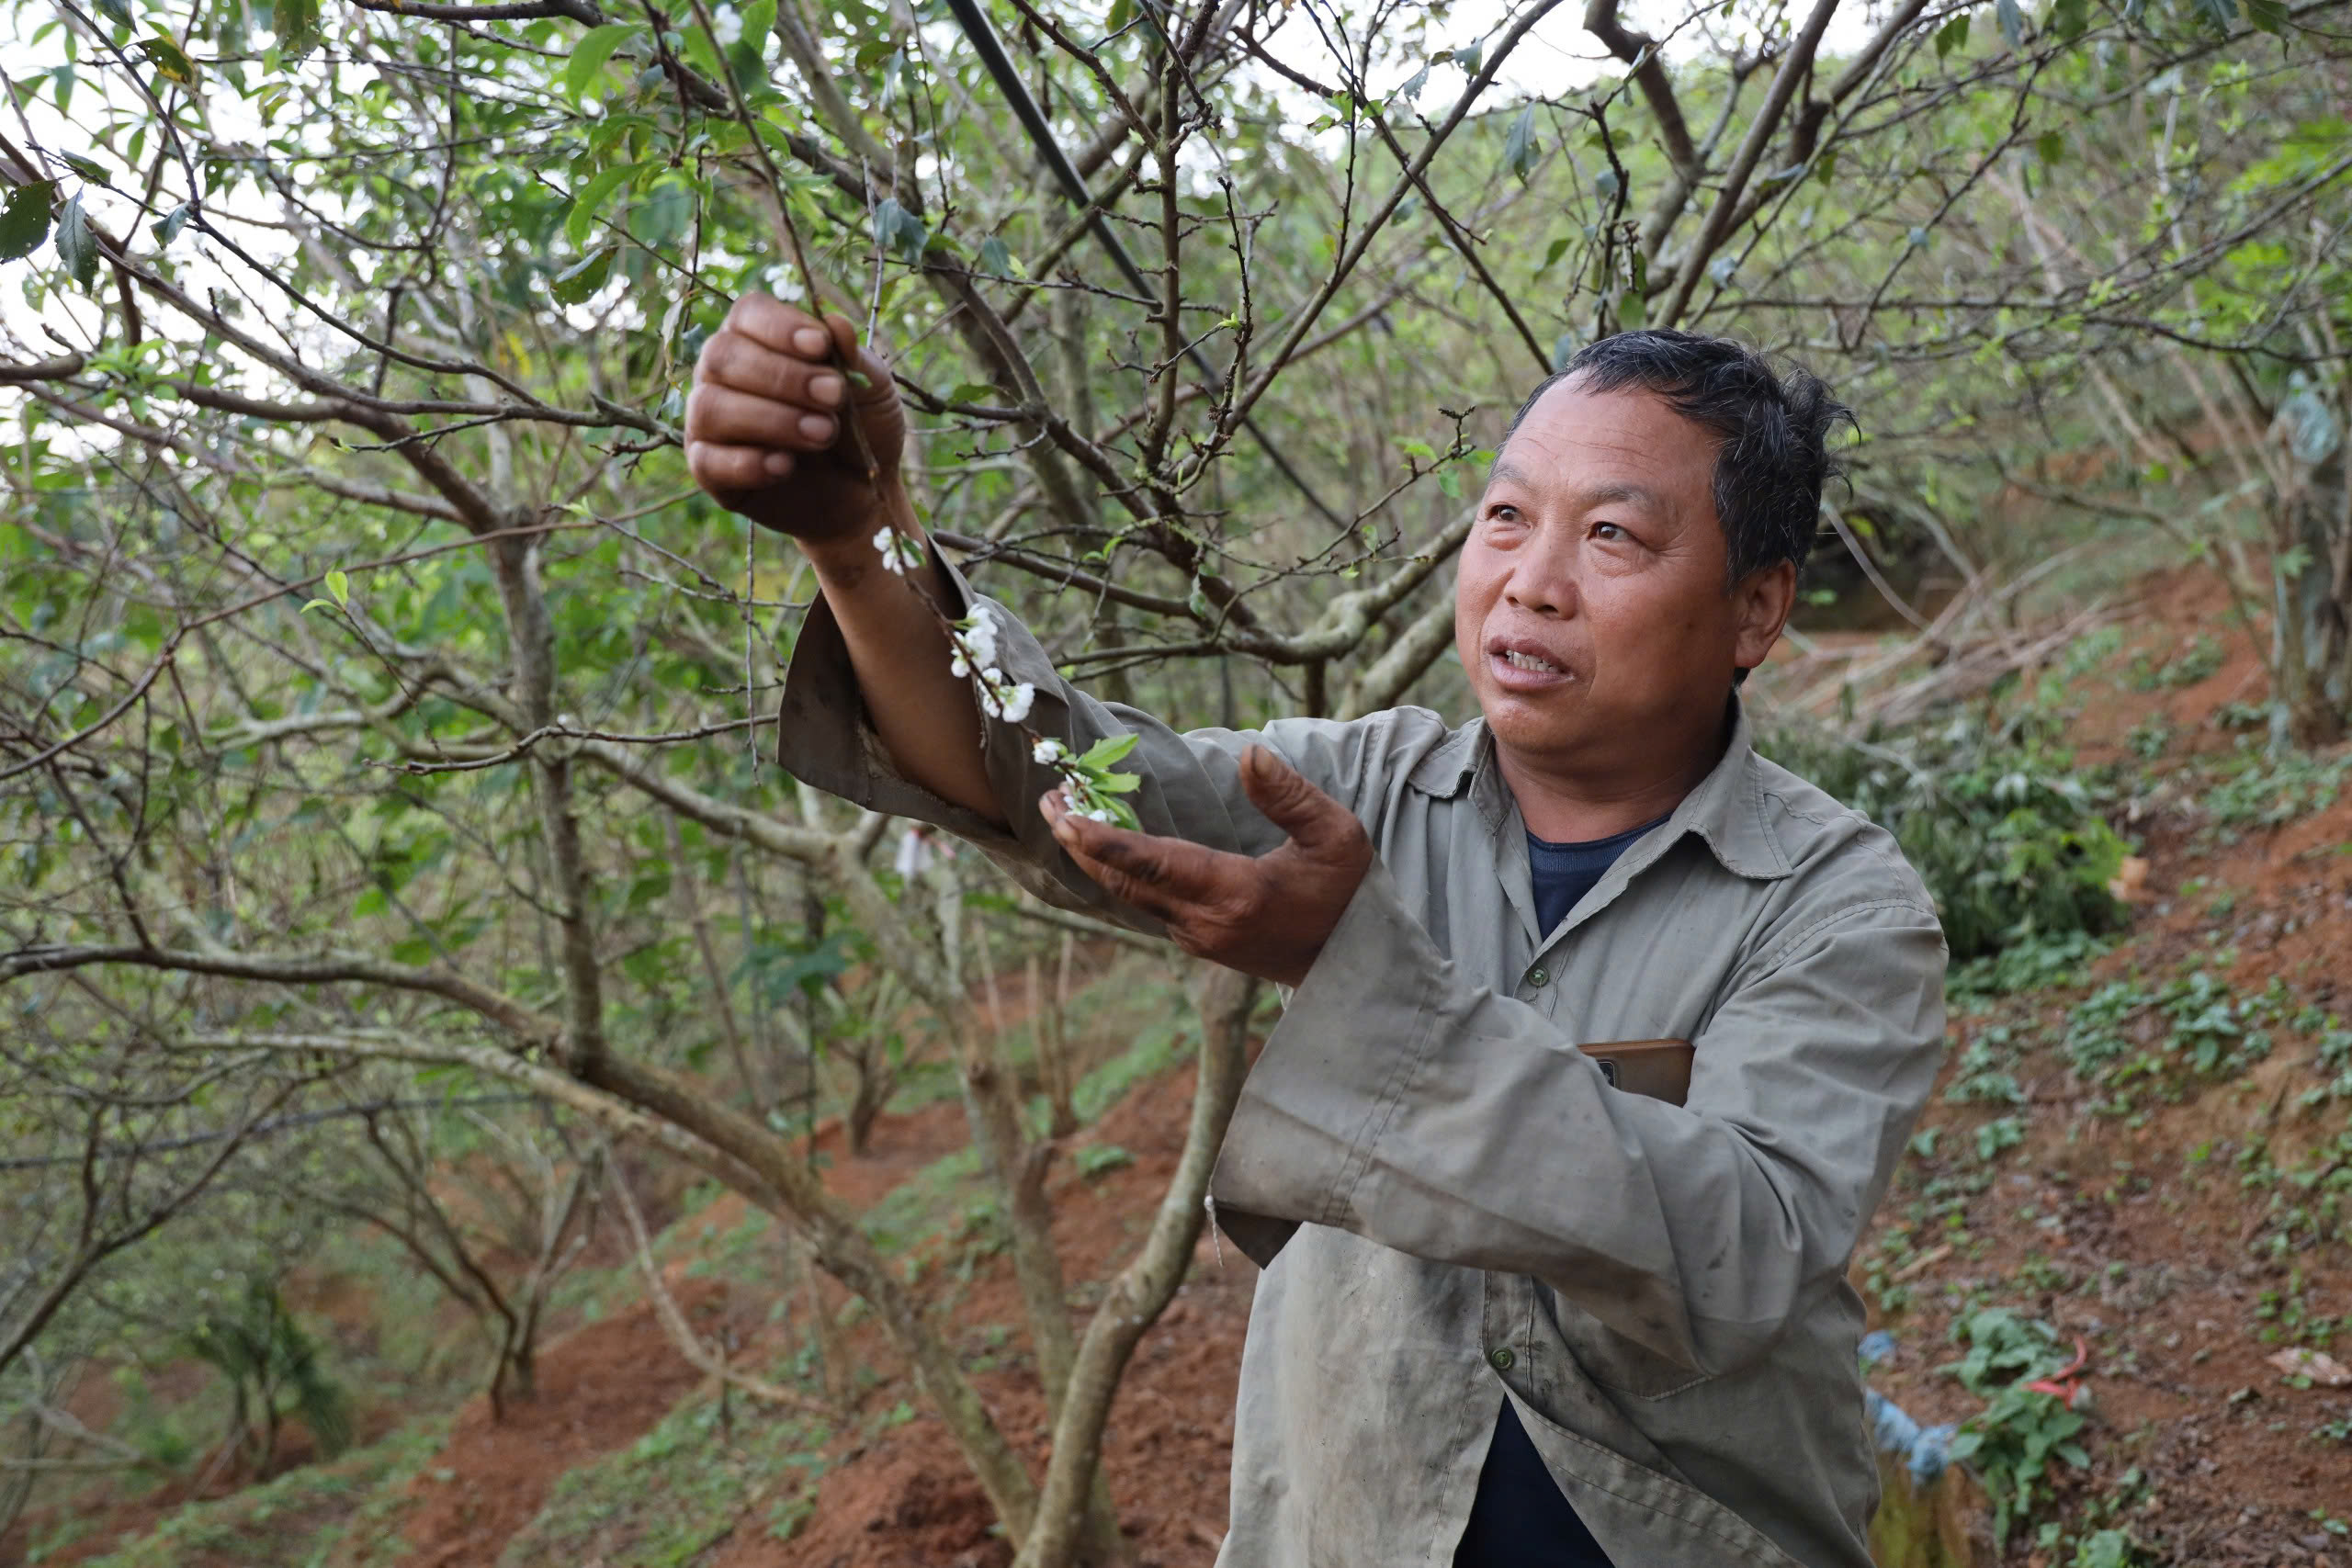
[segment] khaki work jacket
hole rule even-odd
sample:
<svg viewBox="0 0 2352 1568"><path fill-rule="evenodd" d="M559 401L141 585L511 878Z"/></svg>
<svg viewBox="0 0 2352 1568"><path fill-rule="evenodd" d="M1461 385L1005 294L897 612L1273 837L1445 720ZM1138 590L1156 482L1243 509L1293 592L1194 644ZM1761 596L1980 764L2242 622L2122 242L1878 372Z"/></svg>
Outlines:
<svg viewBox="0 0 2352 1568"><path fill-rule="evenodd" d="M1285 718L1257 733L1172 730L1141 712L1096 701L1059 678L1035 639L1000 605L1001 666L1038 692L1029 727L1080 751L1102 736L1135 731L1136 806L1147 830L1258 854L1282 841L1239 788L1238 757L1262 741L1360 817L1379 856L1249 1076L1211 1187L1218 1223L1264 1269L1253 1303L1238 1395L1229 1529L1220 1568L1443 1568L1452 1562L1503 1399L1509 1398L1554 1476L1618 1568L1867 1568L1866 1530L1878 1494L1856 1354L1865 1313L1844 1271L1933 1080L1942 1045L1945 947L1928 894L1885 832L1755 752L1743 714L1717 766L1663 824L1632 846L1555 931L1537 930L1523 828L1483 728L1407 707L1351 722ZM1050 901L1150 931L1150 920L1111 901L1060 852L1034 804L1057 781L1015 728L989 722L985 762L1009 831L901 779L868 726L837 626L820 601L796 648L781 713L781 761L800 780L876 810L944 826ZM1577 1044L1659 1039L1696 1045L1684 1106L1616 1090Z"/></svg>

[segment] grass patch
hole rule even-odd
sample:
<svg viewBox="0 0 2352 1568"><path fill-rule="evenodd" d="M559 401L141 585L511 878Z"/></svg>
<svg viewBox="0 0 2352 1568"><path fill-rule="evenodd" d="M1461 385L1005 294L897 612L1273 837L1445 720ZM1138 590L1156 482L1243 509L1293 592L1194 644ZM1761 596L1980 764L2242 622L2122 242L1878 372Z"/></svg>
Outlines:
<svg viewBox="0 0 2352 1568"><path fill-rule="evenodd" d="M532 1568L544 1563L601 1563L606 1568L680 1568L738 1531L760 1531L787 1540L807 1517L831 1430L820 1417L772 1411L735 1398L731 1421L722 1423L718 1399L698 1391L636 1443L561 1476L538 1516L508 1543L499 1561L503 1568Z"/></svg>
<svg viewBox="0 0 2352 1568"><path fill-rule="evenodd" d="M86 1568L181 1568L209 1554L239 1563L270 1563L275 1568L368 1568L390 1562L401 1545L389 1525L412 1478L441 1450L447 1435L447 1417L413 1423L376 1444L328 1463L305 1466L226 1498L189 1504L164 1518L155 1530L88 1564ZM353 1554L339 1551L346 1542L356 1543Z"/></svg>
<svg viewBox="0 0 2352 1568"><path fill-rule="evenodd" d="M2295 751L2274 757L2246 739L2225 765L2222 778L2203 795L2202 804L2211 823L2228 839L2241 829L2268 828L2327 809L2337 797L2346 772L2352 769L2352 755L2324 758Z"/></svg>
<svg viewBox="0 0 2352 1568"><path fill-rule="evenodd" d="M961 1210L966 1192L981 1179L980 1151L969 1145L939 1158L888 1192L860 1219L863 1227L877 1247L887 1252L903 1250L938 1232Z"/></svg>

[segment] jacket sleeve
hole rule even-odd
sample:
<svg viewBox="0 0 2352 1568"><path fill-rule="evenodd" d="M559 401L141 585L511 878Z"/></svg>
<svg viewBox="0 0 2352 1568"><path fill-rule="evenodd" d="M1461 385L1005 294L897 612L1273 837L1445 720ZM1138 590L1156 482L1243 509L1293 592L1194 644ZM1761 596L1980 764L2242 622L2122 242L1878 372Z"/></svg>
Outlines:
<svg viewBox="0 0 2352 1568"><path fill-rule="evenodd" d="M1182 733L1136 708L1099 701L1062 678L1032 632L1002 605L974 593L961 574L934 553L957 597L949 613L961 616L984 604L997 619L999 663L1010 678L1035 689L1025 729L1081 752L1102 739L1134 732L1139 742L1120 767L1145 781L1130 799L1146 831L1181 837L1218 849L1257 855L1280 845L1283 836L1253 807L1239 784L1238 760L1250 743L1264 743L1352 811L1375 795L1397 716L1388 713L1355 722L1283 718L1257 732L1208 728ZM821 596L808 615L793 650L779 716L778 763L796 779L871 810L934 824L978 846L1023 886L1050 903L1158 934L1156 920L1105 896L1060 850L1037 809L1038 799L1059 781L1052 767L1035 760L1033 738L1019 726L984 719L984 765L1005 827L948 802L901 775L873 729L838 624ZM1419 715L1434 732L1443 730L1434 715Z"/></svg>
<svg viewBox="0 0 2352 1568"><path fill-rule="evenodd" d="M1263 1265L1300 1222L1337 1226L1422 1258L1535 1277L1623 1336L1679 1366L1717 1376L1758 1359L1824 1283L1842 1271L1932 1082L1942 1043L1944 947L1934 914L1910 897L1821 899L1781 919L1699 1037L1689 1102L1681 1107L1612 1089L1566 1032L1573 998L1561 998L1562 1020L1467 980L1434 945L1376 864L1299 989L1246 1083L1211 1190L1221 1224Z"/></svg>

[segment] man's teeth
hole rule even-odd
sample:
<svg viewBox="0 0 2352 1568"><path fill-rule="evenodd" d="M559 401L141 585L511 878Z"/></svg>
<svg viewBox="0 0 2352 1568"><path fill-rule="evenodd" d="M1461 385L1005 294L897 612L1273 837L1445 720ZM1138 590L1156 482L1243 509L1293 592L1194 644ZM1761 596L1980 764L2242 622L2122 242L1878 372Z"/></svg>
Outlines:
<svg viewBox="0 0 2352 1568"><path fill-rule="evenodd" d="M1503 653L1504 660L1514 667L1532 671L1559 673L1559 667L1542 658L1512 649L1506 649Z"/></svg>

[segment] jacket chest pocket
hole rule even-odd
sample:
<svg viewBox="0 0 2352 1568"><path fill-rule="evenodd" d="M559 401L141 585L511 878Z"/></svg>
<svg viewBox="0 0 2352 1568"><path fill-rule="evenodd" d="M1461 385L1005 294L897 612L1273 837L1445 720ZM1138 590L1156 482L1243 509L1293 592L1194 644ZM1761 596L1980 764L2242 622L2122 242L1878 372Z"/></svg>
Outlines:
<svg viewBox="0 0 2352 1568"><path fill-rule="evenodd" d="M1607 1326L1594 1315L1557 1297L1546 1288L1557 1333L1564 1349L1592 1382L1615 1393L1646 1400L1666 1399L1711 1380L1708 1374L1670 1360Z"/></svg>

